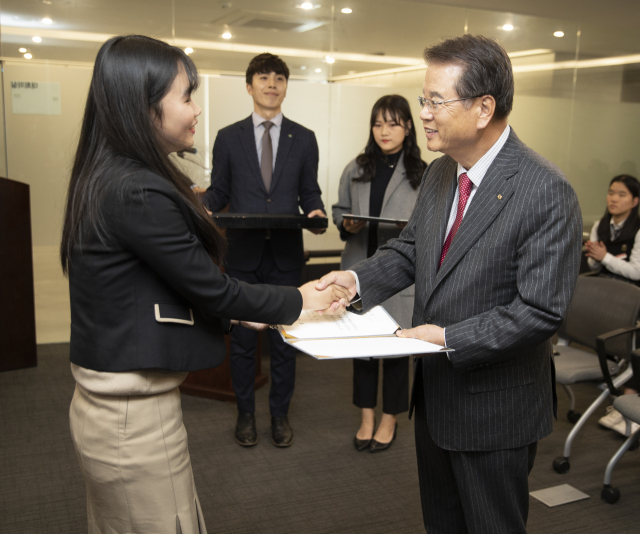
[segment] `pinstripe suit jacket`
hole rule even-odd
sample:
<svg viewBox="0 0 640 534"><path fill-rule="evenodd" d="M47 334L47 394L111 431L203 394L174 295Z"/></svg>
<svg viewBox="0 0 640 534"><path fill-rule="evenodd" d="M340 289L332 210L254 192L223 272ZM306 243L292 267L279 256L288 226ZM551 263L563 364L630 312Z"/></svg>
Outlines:
<svg viewBox="0 0 640 534"><path fill-rule="evenodd" d="M456 352L424 356L421 364L428 426L435 443L446 450L483 451L523 447L548 435L552 429L554 383L550 338L561 324L572 295L579 268L582 222L576 194L560 170L523 144L513 131L490 167L472 201L440 270L438 265L457 182L457 163L446 155L431 164L425 174L414 212L399 238L381 247L375 256L352 267L359 277L363 310L367 310L416 282L413 325L434 324L446 328L447 343Z"/></svg>

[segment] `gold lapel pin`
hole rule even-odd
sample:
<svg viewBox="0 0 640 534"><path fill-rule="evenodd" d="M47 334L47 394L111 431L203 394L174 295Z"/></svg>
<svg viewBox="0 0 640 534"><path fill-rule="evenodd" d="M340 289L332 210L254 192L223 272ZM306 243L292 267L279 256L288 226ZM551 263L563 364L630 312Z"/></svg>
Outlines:
<svg viewBox="0 0 640 534"><path fill-rule="evenodd" d="M500 201L502 199L502 195L500 194L499 193L497 197Z"/></svg>
<svg viewBox="0 0 640 534"><path fill-rule="evenodd" d="M288 137L291 138L292 138L292 134L288 134Z"/></svg>

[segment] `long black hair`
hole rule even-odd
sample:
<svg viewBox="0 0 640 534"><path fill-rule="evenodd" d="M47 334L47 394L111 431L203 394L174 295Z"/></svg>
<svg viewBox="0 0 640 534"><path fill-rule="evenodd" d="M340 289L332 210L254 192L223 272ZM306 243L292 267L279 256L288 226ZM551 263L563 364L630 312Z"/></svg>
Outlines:
<svg viewBox="0 0 640 534"><path fill-rule="evenodd" d="M390 118L398 124L402 124L409 130L403 141L403 158L408 180L415 191L420 184L422 175L427 165L421 158L420 151L416 139L416 132L408 101L400 95L385 95L376 102L372 109L370 121L370 133L368 141L363 153L356 158L356 162L362 170L362 174L352 179L357 182L370 182L374 177L378 160L386 157L376 142L373 133L373 127L380 113L384 119Z"/></svg>
<svg viewBox="0 0 640 534"><path fill-rule="evenodd" d="M122 193L124 184L137 170L146 169L165 179L174 186L193 214L202 244L214 261L221 262L225 248L225 240L210 218L201 202L191 190L192 181L177 168L161 145L157 123L162 121L161 99L169 92L182 64L188 77L190 93L198 87L198 74L195 65L182 50L161 41L144 36L130 35L111 38L102 45L96 59L68 190L60 252L63 273L68 274L69 262L73 248L81 244L82 237L91 229L105 242L110 236L101 208L106 195L112 190Z"/></svg>
<svg viewBox="0 0 640 534"><path fill-rule="evenodd" d="M615 241L620 242L634 240L636 234L640 228L640 220L638 210L638 205L630 210L631 211ZM609 185L618 182L624 184L634 198L640 197L640 182L633 176L623 174L617 176L612 179ZM611 242L610 227L611 215L606 208L605 213L598 225L598 240L604 242L605 246Z"/></svg>

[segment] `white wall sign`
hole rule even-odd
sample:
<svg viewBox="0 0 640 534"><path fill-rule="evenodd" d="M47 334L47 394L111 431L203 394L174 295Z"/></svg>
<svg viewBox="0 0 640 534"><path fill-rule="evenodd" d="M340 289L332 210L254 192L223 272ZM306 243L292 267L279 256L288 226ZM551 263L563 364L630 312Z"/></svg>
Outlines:
<svg viewBox="0 0 640 534"><path fill-rule="evenodd" d="M11 81L12 108L13 114L61 115L61 94L59 82L19 81Z"/></svg>

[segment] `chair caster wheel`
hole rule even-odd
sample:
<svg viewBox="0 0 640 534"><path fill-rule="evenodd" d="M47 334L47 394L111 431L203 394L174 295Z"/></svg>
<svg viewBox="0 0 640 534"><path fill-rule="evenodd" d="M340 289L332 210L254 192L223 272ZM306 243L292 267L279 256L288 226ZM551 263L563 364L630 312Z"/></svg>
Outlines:
<svg viewBox="0 0 640 534"><path fill-rule="evenodd" d="M556 472L560 474L564 474L568 472L570 468L570 464L568 458L562 457L558 457L553 460L553 468Z"/></svg>
<svg viewBox="0 0 640 534"><path fill-rule="evenodd" d="M575 424L580 418L582 414L580 412L576 412L570 409L567 413L567 419L573 424Z"/></svg>
<svg viewBox="0 0 640 534"><path fill-rule="evenodd" d="M601 498L603 502L610 504L614 504L619 500L620 496L620 491L616 488L612 487L609 485L605 485L601 493Z"/></svg>

